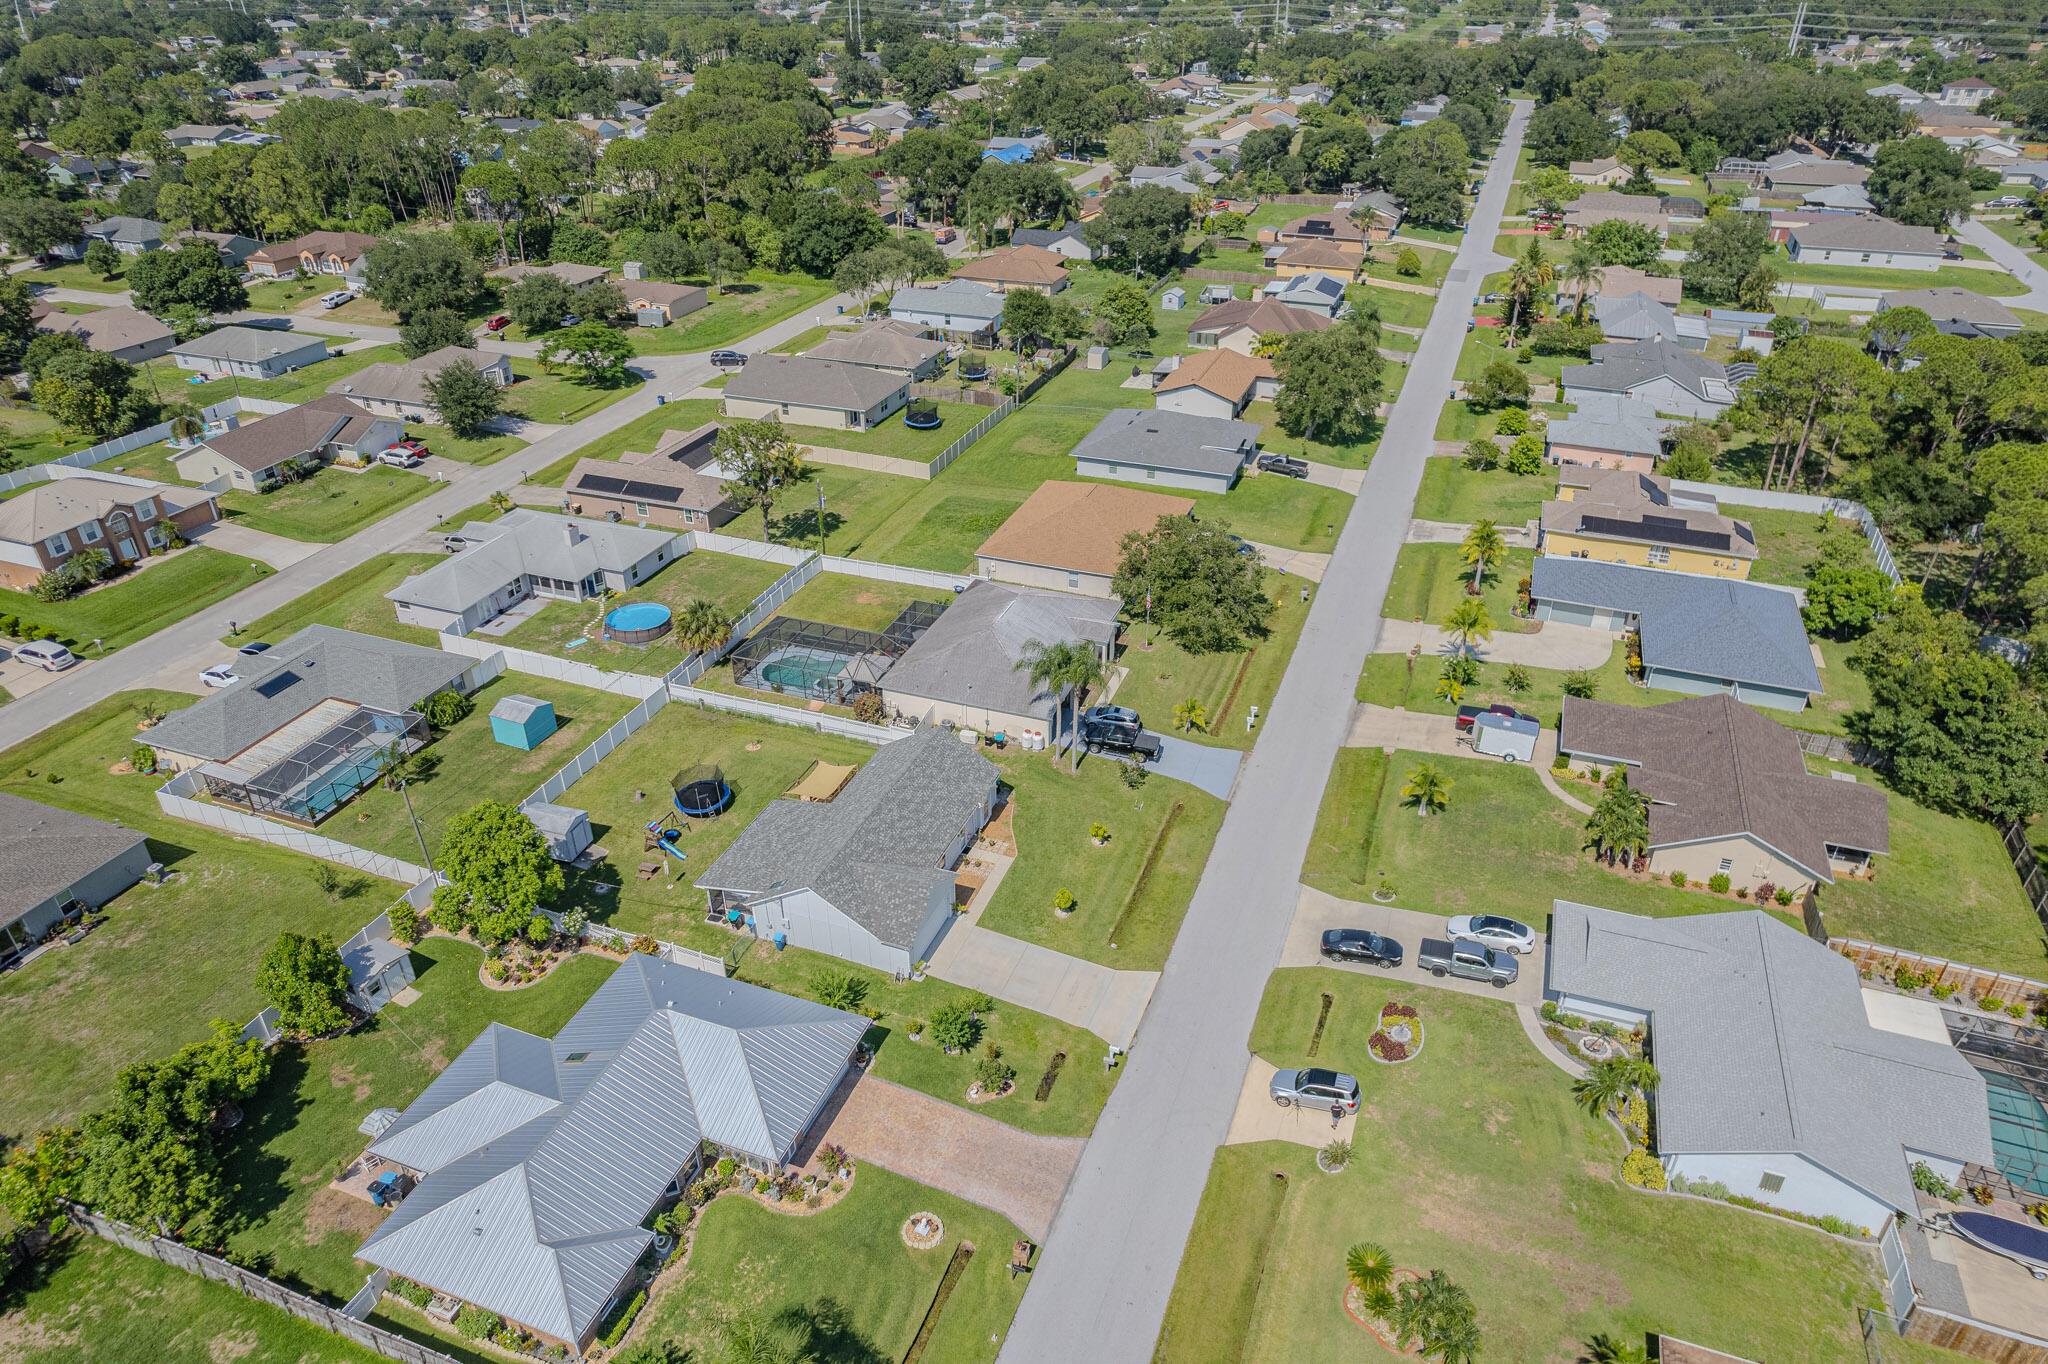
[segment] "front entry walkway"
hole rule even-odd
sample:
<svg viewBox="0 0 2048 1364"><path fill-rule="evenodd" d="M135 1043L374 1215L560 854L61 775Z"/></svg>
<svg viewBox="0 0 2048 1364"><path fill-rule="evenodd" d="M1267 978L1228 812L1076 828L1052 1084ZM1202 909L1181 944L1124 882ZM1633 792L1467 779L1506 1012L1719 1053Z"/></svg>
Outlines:
<svg viewBox="0 0 2048 1364"><path fill-rule="evenodd" d="M1056 1208L1084 1148L1086 1139L1031 1134L961 1105L949 1103L868 1074L859 1073L842 1084L807 1144L806 1157L820 1143L838 1144L854 1157L1002 1214L1034 1241L1045 1240ZM905 1036L890 1043L897 1046L933 1045L910 1042Z"/></svg>

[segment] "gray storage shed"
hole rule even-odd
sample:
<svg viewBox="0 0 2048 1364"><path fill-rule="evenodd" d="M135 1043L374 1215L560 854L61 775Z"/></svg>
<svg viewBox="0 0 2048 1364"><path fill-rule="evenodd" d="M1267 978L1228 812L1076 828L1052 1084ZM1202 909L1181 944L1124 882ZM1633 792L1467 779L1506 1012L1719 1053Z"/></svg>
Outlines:
<svg viewBox="0 0 2048 1364"><path fill-rule="evenodd" d="M559 862L571 862L582 855L593 843L593 835L587 813L580 809L536 801L522 807L523 811L548 843L551 856Z"/></svg>

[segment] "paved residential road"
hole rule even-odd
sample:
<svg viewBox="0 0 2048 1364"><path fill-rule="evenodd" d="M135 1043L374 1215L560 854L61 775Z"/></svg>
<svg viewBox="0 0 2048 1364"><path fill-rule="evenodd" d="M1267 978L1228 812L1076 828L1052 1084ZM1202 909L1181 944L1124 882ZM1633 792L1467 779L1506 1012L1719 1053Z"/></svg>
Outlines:
<svg viewBox="0 0 2048 1364"><path fill-rule="evenodd" d="M1459 251L1336 550L1261 736L1237 782L1235 795L1122 1077L1090 1139L1000 1357L1011 1364L1064 1360L1140 1364L1151 1359L1182 1254L1216 1149L1227 1134L1250 1059L1245 1045L1269 974L1279 964L1300 893L1299 872L1335 752L1347 736L1355 680L1380 628L1378 615L1407 526L1477 289L1487 271L1507 264L1492 253L1531 106L1518 100Z"/></svg>
<svg viewBox="0 0 2048 1364"><path fill-rule="evenodd" d="M228 632L229 622L249 623L320 585L350 573L371 558L406 547L447 517L487 500L494 492L511 490L520 480L657 408L657 396L681 396L715 376L707 353L639 357L632 364L648 378L635 392L583 420L555 430L515 454L488 466L466 468L442 488L334 544L318 546L310 555L237 594L105 658L93 660L65 674L60 685L45 686L0 708L0 748L10 747L118 692L156 685L158 678L185 666L193 673L228 656L217 640ZM749 349L764 350L796 336L852 299L841 294L746 338Z"/></svg>
<svg viewBox="0 0 2048 1364"><path fill-rule="evenodd" d="M2006 306L2037 311L2048 311L2048 271L2027 253L2000 237L1987 225L1966 217L1956 229L1956 236L1964 242L1984 250L1996 266L2028 286L2028 292L2024 295L2003 297L1995 300Z"/></svg>

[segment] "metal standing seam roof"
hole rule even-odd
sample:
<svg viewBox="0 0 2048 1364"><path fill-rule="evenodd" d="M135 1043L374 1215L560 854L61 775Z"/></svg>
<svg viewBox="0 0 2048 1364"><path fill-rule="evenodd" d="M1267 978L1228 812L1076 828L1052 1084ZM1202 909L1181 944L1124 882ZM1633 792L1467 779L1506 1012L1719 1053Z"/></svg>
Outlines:
<svg viewBox="0 0 2048 1364"><path fill-rule="evenodd" d="M883 746L829 803L781 799L771 802L695 883L698 888L752 896L810 890L884 944L910 950L930 908L934 885L951 882L952 872L940 859L974 831L985 811L999 775L994 765L948 730L928 728ZM940 621L963 608L956 602Z"/></svg>
<svg viewBox="0 0 2048 1364"><path fill-rule="evenodd" d="M599 520L560 516L527 508L516 508L493 522L469 522L459 532L472 546L407 579L384 594L388 601L459 613L525 574L578 583L594 572L622 573L676 541L676 533ZM620 474L630 476L630 466L618 465Z"/></svg>
<svg viewBox="0 0 2048 1364"><path fill-rule="evenodd" d="M424 1174L419 1186L358 1250L358 1257L564 1340L579 1341L594 1326L619 1283L653 1237L640 1224L705 1139L769 1162L785 1161L839 1080L869 1024L860 1016L634 953L550 1041L493 1023L372 1143L371 1152Z"/></svg>
<svg viewBox="0 0 2048 1364"><path fill-rule="evenodd" d="M142 832L0 792L0 925L8 924L146 841Z"/></svg>
<svg viewBox="0 0 2048 1364"><path fill-rule="evenodd" d="M1553 909L1546 984L1549 990L1647 1012L1660 1082L1655 1098L1659 1151L1668 1154L1799 1155L1903 1213L1917 1212L1908 1151L1991 1165L1993 1157L1984 1081L1952 1046L1874 1028L1867 1020L1854 964L1760 910L1654 919L1558 900Z"/></svg>
<svg viewBox="0 0 2048 1364"><path fill-rule="evenodd" d="M905 390L908 380L897 374L863 365L807 357L757 354L726 382L725 397L786 404L797 406L867 412Z"/></svg>
<svg viewBox="0 0 2048 1364"><path fill-rule="evenodd" d="M1072 452L1077 460L1089 460L1223 476L1242 467L1256 447L1261 428L1253 423L1166 410L1144 409L1116 409L1106 415Z"/></svg>
<svg viewBox="0 0 2048 1364"><path fill-rule="evenodd" d="M1538 556L1532 570L1532 595L1536 600L1630 612L1638 618L1645 665L1727 681L1818 694L1823 691L1795 595L1780 588L1724 578L1587 560Z"/></svg>

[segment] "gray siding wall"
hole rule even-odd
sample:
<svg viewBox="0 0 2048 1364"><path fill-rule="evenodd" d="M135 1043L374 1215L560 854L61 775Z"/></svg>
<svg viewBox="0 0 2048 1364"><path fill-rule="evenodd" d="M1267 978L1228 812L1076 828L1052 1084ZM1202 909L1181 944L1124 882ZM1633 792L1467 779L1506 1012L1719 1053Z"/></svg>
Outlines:
<svg viewBox="0 0 2048 1364"><path fill-rule="evenodd" d="M1143 486L1166 487L1217 494L1228 492L1236 481L1235 474L1228 477L1183 471L1159 470L1095 459L1077 459L1077 474L1083 477L1105 478Z"/></svg>
<svg viewBox="0 0 2048 1364"><path fill-rule="evenodd" d="M75 898L94 908L103 906L137 883L153 860L145 843L137 843L133 848L108 862L62 891L30 908L13 920L19 935L30 940L36 939L60 921L62 906Z"/></svg>
<svg viewBox="0 0 2048 1364"><path fill-rule="evenodd" d="M1625 612L1566 603L1540 601L1535 604L1535 616L1540 621L1555 621L1559 623L1605 629L1619 633L1626 629L1629 617Z"/></svg>

